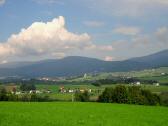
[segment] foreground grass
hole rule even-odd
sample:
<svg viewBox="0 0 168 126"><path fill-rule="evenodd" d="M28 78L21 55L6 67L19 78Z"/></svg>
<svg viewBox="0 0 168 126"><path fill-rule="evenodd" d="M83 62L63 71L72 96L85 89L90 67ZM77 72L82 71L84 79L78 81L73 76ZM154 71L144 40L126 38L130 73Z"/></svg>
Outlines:
<svg viewBox="0 0 168 126"><path fill-rule="evenodd" d="M111 104L93 103L69 103L61 102L39 103L33 103L15 102L17 103L9 102L0 102L0 126L167 126L168 118L167 119L168 112L168 108L164 107L154 107L146 106L126 105Z"/></svg>

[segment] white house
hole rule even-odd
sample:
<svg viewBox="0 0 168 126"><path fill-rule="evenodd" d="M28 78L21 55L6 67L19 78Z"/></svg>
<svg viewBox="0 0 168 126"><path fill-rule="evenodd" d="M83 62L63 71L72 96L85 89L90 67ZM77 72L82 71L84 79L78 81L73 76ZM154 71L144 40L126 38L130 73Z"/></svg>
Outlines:
<svg viewBox="0 0 168 126"><path fill-rule="evenodd" d="M74 92L74 90L70 90L67 92L72 93Z"/></svg>
<svg viewBox="0 0 168 126"><path fill-rule="evenodd" d="M161 73L161 75L165 75L165 73Z"/></svg>
<svg viewBox="0 0 168 126"><path fill-rule="evenodd" d="M159 83L155 83L153 84L157 87L161 85Z"/></svg>
<svg viewBox="0 0 168 126"><path fill-rule="evenodd" d="M17 95L21 94L21 92L16 92L16 96Z"/></svg>
<svg viewBox="0 0 168 126"><path fill-rule="evenodd" d="M87 91L90 93L93 91L90 89Z"/></svg>
<svg viewBox="0 0 168 126"><path fill-rule="evenodd" d="M42 93L42 92L38 90L34 91L38 94Z"/></svg>
<svg viewBox="0 0 168 126"><path fill-rule="evenodd" d="M139 82L134 83L137 85L141 85L141 83Z"/></svg>

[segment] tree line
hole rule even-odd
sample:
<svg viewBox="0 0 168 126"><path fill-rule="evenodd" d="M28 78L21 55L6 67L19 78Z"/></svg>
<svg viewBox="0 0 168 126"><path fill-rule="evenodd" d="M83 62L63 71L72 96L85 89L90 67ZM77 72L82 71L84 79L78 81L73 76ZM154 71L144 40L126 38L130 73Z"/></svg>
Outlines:
<svg viewBox="0 0 168 126"><path fill-rule="evenodd" d="M158 95L158 94L153 93L149 90L143 89L139 86L130 86L118 85L114 88L110 87L106 88L105 89L98 98L97 101L97 102L110 103L117 103L128 104L147 105L161 105L168 106L168 92L163 92ZM14 93L7 92L5 88L1 86L0 91L0 101L29 101L29 102L33 101L37 102L54 101L58 101L55 99L50 99L49 96L48 96L44 94L40 94L32 93L33 94L26 93L19 95L17 95ZM76 101L85 102L90 102L90 95L88 91L84 91L84 92L77 91L74 96L74 100ZM25 90L27 90L25 91L36 88L32 85L27 86L25 85L21 85L20 88L20 89Z"/></svg>
<svg viewBox="0 0 168 126"><path fill-rule="evenodd" d="M53 101L46 95L40 95L32 92L31 94L28 93L28 91L37 89L36 88L35 85L31 84L33 85L29 84L31 85L27 84L22 84L21 86L20 84L20 89L21 91L25 91L25 93L23 94L18 95L16 94L16 90L14 87L13 92L7 92L6 88L2 86L1 88L0 86L0 101L22 101L29 102L33 101L31 102L35 101L39 102L48 101Z"/></svg>
<svg viewBox="0 0 168 126"><path fill-rule="evenodd" d="M120 103L129 104L146 105L168 105L168 98L164 96L168 95L168 93L165 92L164 94L162 93L159 95L156 94L151 92L150 90L142 89L138 86L131 86L127 87L123 85L119 85L114 88L106 88L100 96L99 96L98 100L99 102L112 103Z"/></svg>

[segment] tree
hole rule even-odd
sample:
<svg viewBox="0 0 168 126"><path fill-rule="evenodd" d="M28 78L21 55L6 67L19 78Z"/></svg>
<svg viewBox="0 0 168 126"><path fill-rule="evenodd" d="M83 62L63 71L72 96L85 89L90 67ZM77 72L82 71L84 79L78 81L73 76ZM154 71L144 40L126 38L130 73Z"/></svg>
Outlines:
<svg viewBox="0 0 168 126"><path fill-rule="evenodd" d="M34 84L21 84L20 86L20 90L25 91L36 90L36 88Z"/></svg>
<svg viewBox="0 0 168 126"><path fill-rule="evenodd" d="M100 102L104 102L109 103L114 101L112 100L114 89L112 88L105 88L105 89L101 95L99 96L98 101Z"/></svg>
<svg viewBox="0 0 168 126"><path fill-rule="evenodd" d="M133 86L126 88L128 87L121 85L116 86L113 90L113 88L106 88L100 96L99 95L98 101L101 102L118 103L127 103L131 104L148 105L159 105L160 103L160 97L156 94L155 94L148 90L143 90L139 87L135 86Z"/></svg>
<svg viewBox="0 0 168 126"><path fill-rule="evenodd" d="M90 98L88 91L85 91L82 93L78 91L75 93L75 100L78 101L84 102L88 102Z"/></svg>
<svg viewBox="0 0 168 126"><path fill-rule="evenodd" d="M146 97L145 98L144 104L149 105L155 105L160 104L160 99L158 95L151 93L151 91L149 90L142 90L142 96Z"/></svg>
<svg viewBox="0 0 168 126"><path fill-rule="evenodd" d="M143 104L144 100L144 98L141 94L141 90L139 86L132 86L128 87L128 103L133 104Z"/></svg>
<svg viewBox="0 0 168 126"><path fill-rule="evenodd" d="M161 104L165 106L168 106L168 92L162 92L160 95L161 100Z"/></svg>
<svg viewBox="0 0 168 126"><path fill-rule="evenodd" d="M0 101L7 101L8 99L7 92L5 88L6 87L2 87L0 90Z"/></svg>
<svg viewBox="0 0 168 126"><path fill-rule="evenodd" d="M8 101L18 101L18 96L14 94L10 93L8 95Z"/></svg>
<svg viewBox="0 0 168 126"><path fill-rule="evenodd" d="M112 101L116 102L117 103L127 103L128 99L128 95L126 87L122 85L119 85L115 87L114 92L112 97Z"/></svg>

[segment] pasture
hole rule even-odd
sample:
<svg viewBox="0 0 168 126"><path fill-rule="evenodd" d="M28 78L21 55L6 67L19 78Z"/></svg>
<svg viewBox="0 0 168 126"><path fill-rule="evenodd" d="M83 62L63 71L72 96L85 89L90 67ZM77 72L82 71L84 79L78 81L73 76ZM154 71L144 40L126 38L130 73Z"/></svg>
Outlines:
<svg viewBox="0 0 168 126"><path fill-rule="evenodd" d="M168 107L152 106L143 106L133 105L113 104L93 103L61 102L47 102L41 103L29 102L31 103L25 102L0 102L0 126L167 126L168 119L167 117L168 111Z"/></svg>

